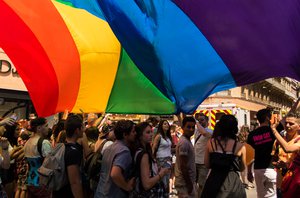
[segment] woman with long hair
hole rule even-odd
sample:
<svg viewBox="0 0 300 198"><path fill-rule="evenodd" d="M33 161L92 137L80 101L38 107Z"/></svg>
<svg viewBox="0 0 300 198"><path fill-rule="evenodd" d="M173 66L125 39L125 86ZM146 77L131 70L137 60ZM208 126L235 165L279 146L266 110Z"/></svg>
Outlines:
<svg viewBox="0 0 300 198"><path fill-rule="evenodd" d="M247 143L247 139L250 132L250 128L248 125L245 125L241 126L240 132L239 132L237 137L239 142L244 143L244 144L246 148L246 162L247 166L241 173L241 177L243 184L243 185L246 189L253 188L254 188L254 186L251 181L250 183L247 179L247 168L250 163L254 160L254 149L248 144ZM251 168L251 167L252 166L248 167Z"/></svg>
<svg viewBox="0 0 300 198"><path fill-rule="evenodd" d="M171 154L172 146L172 138L171 134L170 125L168 121L166 120L161 120L158 125L157 131L153 142L152 152L154 157L156 158L158 165L159 168L171 168L172 164L172 152ZM170 173L163 178L164 185L167 193L166 195L168 198L169 190L169 185Z"/></svg>
<svg viewBox="0 0 300 198"><path fill-rule="evenodd" d="M158 169L156 161L153 157L151 149L152 133L151 125L146 122L142 122L137 124L135 128L136 132L137 144L137 150L135 154L134 160L135 164L135 168L137 179L136 187L133 193L136 193L131 197L165 197L165 189L161 180L164 176L170 172L168 168L162 168Z"/></svg>
<svg viewBox="0 0 300 198"><path fill-rule="evenodd" d="M246 165L246 151L245 146L241 143L237 141L238 123L236 119L233 115L223 115L220 120L217 124L215 128L215 132L213 138L207 143L205 158L204 162L207 168L212 169L206 181L201 197L221 197L242 198L246 198L246 193L244 188L240 179L239 172L244 170Z"/></svg>

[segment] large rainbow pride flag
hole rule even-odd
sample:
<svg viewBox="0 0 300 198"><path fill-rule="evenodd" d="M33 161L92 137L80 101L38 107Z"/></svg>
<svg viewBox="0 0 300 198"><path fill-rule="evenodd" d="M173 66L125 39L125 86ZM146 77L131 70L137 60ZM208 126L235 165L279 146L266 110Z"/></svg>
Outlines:
<svg viewBox="0 0 300 198"><path fill-rule="evenodd" d="M298 0L281 1L267 0L262 1L208 0L92 0L59 0L55 1L45 0L1 0L0 5L0 16L4 29L0 33L0 45L14 63L28 90L39 115L44 116L67 110L74 112L101 112L124 113L167 114L179 112L192 113L206 97L215 92L259 81L271 77L287 76L300 80L300 5Z"/></svg>
<svg viewBox="0 0 300 198"><path fill-rule="evenodd" d="M102 15L100 10L95 1L72 1L28 0L0 0L0 14L2 30L0 34L0 45L10 58L14 64L28 90L36 110L39 116L46 116L66 110L73 112L95 112L169 114L177 111L175 103L165 96L135 65L120 44ZM74 8L82 6L87 9Z"/></svg>

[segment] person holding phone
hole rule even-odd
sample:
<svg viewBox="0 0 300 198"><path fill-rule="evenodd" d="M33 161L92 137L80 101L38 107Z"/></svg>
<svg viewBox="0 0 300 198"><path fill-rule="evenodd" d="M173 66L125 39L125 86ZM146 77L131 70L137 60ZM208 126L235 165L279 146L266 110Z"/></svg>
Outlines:
<svg viewBox="0 0 300 198"><path fill-rule="evenodd" d="M137 124L135 129L137 136L136 136L138 144L138 148L135 154L134 160L135 164L136 176L137 179L136 186L131 196L131 197L135 197L135 194L137 194L141 197L155 197L162 198L167 197L164 186L161 179L166 175L170 173L171 163L165 163L163 168L158 169L157 163L155 159L153 158L151 150L151 144L153 134L150 123L145 122Z"/></svg>

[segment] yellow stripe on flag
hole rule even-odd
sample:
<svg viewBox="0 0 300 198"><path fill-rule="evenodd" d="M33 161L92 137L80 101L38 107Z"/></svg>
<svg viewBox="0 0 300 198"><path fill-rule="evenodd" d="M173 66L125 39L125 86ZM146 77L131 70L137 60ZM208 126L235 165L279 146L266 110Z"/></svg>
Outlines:
<svg viewBox="0 0 300 198"><path fill-rule="evenodd" d="M73 108L72 112L80 112L80 110L87 112L103 112L105 111L114 82L118 66L120 56L121 48L120 44L114 35L107 22L85 11L85 10L73 8L56 2L53 2L56 7L63 18L75 42L80 55L81 71L81 77L78 95L76 103Z"/></svg>

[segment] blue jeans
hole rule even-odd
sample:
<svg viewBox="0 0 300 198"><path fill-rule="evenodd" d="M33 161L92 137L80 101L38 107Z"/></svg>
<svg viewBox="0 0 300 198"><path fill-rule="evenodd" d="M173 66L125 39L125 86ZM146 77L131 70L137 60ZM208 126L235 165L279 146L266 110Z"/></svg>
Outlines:
<svg viewBox="0 0 300 198"><path fill-rule="evenodd" d="M164 158L157 158L157 162L158 168L165 168L165 166L164 166L167 161L169 161L172 165L172 157L166 157ZM165 175L162 179L163 182L166 190L166 193L167 191L169 195L169 184L170 174L166 174L168 175Z"/></svg>

